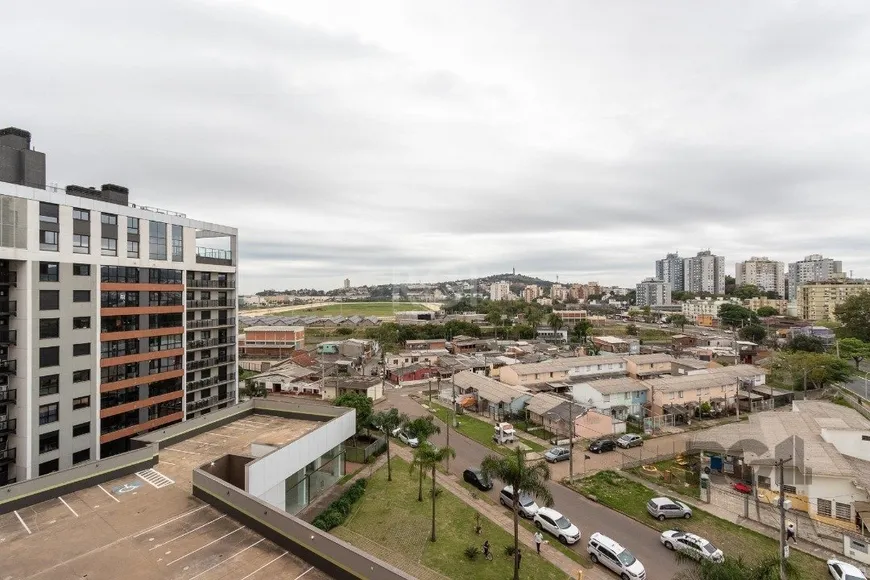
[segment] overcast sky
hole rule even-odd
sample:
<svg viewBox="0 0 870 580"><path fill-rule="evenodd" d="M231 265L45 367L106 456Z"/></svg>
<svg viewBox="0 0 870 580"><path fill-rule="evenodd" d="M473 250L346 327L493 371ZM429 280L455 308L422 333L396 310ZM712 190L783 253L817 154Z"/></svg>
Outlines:
<svg viewBox="0 0 870 580"><path fill-rule="evenodd" d="M47 153L49 182L95 185L111 182L129 186L133 202L178 210L198 219L236 226L240 232L242 291L266 288L337 287L346 276L355 284L417 281L482 276L511 270L563 281L594 281L629 286L654 272L654 260L675 249L688 256L707 248L726 257L726 272L734 275L734 262L759 254L788 263L813 252L840 259L856 275L869 276L870 185L870 2L584 1L290 2L277 0L105 2L28 0L3 4L0 69L0 126L14 125L32 131L36 148Z"/></svg>

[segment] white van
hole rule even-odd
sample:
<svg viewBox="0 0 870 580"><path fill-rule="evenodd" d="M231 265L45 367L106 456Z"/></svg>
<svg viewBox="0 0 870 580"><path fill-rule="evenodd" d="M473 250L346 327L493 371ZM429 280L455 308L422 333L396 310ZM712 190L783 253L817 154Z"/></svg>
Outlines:
<svg viewBox="0 0 870 580"><path fill-rule="evenodd" d="M612 539L597 532L590 537L587 547L587 550L593 563L600 563L620 576L622 580L645 580L646 576L645 569L641 562L630 552Z"/></svg>
<svg viewBox="0 0 870 580"><path fill-rule="evenodd" d="M494 430L493 441L499 444L511 443L515 441L515 430L511 423L502 422L495 425Z"/></svg>

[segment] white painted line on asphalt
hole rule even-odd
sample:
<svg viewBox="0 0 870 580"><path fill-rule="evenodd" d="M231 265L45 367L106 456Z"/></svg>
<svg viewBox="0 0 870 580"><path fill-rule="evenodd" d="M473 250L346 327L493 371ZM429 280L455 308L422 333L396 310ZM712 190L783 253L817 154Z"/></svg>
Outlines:
<svg viewBox="0 0 870 580"><path fill-rule="evenodd" d="M162 460L160 460L158 464L163 464L167 465L176 466L177 464Z"/></svg>
<svg viewBox="0 0 870 580"><path fill-rule="evenodd" d="M143 530L130 537L136 538L144 534L159 528L167 524L192 514L197 512L208 507L208 505L204 505L179 515L173 517L163 522L150 527Z"/></svg>
<svg viewBox="0 0 870 580"><path fill-rule="evenodd" d="M234 439L235 437L230 436L221 434L214 432L212 432L208 434L211 435L215 435L221 437L223 437L229 439Z"/></svg>
<svg viewBox="0 0 870 580"><path fill-rule="evenodd" d="M67 503L63 498L59 496L58 499L72 512L75 517L79 517L79 516Z"/></svg>
<svg viewBox="0 0 870 580"><path fill-rule="evenodd" d="M232 559L265 540L265 538L261 538L261 539L247 547L232 555L221 561L209 568L190 578L192 580L199 577L216 568L222 564Z"/></svg>
<svg viewBox="0 0 870 580"><path fill-rule="evenodd" d="M260 571L267 567L289 553L285 550L284 552L272 560L263 565L252 572L240 580L247 580Z"/></svg>
<svg viewBox="0 0 870 580"><path fill-rule="evenodd" d="M244 526L240 526L232 531L210 542L205 545L190 552L168 563L167 566L170 566L175 563L213 544L218 542L227 537L239 531L244 528Z"/></svg>
<svg viewBox="0 0 870 580"><path fill-rule="evenodd" d="M169 447L171 448L166 448L162 451L171 451L185 454L194 455L201 455L200 453L192 452L173 448Z"/></svg>
<svg viewBox="0 0 870 580"><path fill-rule="evenodd" d="M14 512L16 516L21 524L25 529L27 532L29 536L33 533L31 531L19 514L16 509Z"/></svg>
<svg viewBox="0 0 870 580"><path fill-rule="evenodd" d="M176 537L172 539L157 545L148 550L151 551L157 549L185 536L190 534L215 522L226 517L226 515L222 515L218 517Z"/></svg>
<svg viewBox="0 0 870 580"><path fill-rule="evenodd" d="M98 487L111 498L115 501L119 503L120 503L120 500L118 499L99 484L98 484L97 488Z"/></svg>
<svg viewBox="0 0 870 580"><path fill-rule="evenodd" d="M298 580L300 579L313 569L314 567L312 566L294 579L294 580Z"/></svg>

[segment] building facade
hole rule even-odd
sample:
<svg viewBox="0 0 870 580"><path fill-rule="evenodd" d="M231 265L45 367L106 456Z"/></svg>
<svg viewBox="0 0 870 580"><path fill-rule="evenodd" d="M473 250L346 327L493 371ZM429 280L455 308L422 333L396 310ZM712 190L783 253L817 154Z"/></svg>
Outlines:
<svg viewBox="0 0 870 580"><path fill-rule="evenodd" d="M523 292L523 297L524 301L530 303L535 301L535 300L543 295L543 290L537 285L532 284L524 287Z"/></svg>
<svg viewBox="0 0 870 580"><path fill-rule="evenodd" d="M754 285L765 292L773 291L781 298L785 296L785 285L784 262L774 261L766 257L753 257L744 262L738 262L735 267L735 277L736 285Z"/></svg>
<svg viewBox="0 0 870 580"><path fill-rule="evenodd" d="M819 254L814 254L805 257L803 260L789 264L787 279L787 298L792 301L797 300L797 286L811 282L827 281L842 277L843 271L842 262L827 258Z"/></svg>
<svg viewBox="0 0 870 580"><path fill-rule="evenodd" d="M636 289L636 305L639 307L650 306L667 305L671 304L671 297L672 289L670 283L664 281L660 279L648 278L637 284Z"/></svg>
<svg viewBox="0 0 870 580"><path fill-rule="evenodd" d="M770 307L774 308L782 315L786 315L788 308L788 301L783 299L772 299L764 297L758 297L754 298L748 299L745 302L745 306L751 310L756 311L763 307Z"/></svg>
<svg viewBox="0 0 870 580"><path fill-rule="evenodd" d="M835 309L849 297L870 291L870 283L864 281L840 280L842 281L818 282L810 282L797 286L797 311L800 318L811 321L826 320L836 320Z"/></svg>
<svg viewBox="0 0 870 580"><path fill-rule="evenodd" d="M509 300L511 295L510 284L505 281L494 282L490 287L490 300L497 301Z"/></svg>
<svg viewBox="0 0 870 580"><path fill-rule="evenodd" d="M21 481L128 450L133 436L237 403L236 357L236 229L188 219L182 214L129 204L127 188L106 184L99 190L74 186L50 189L0 182L0 445L0 485ZM44 176L31 174L32 167L4 169L2 175L25 175L27 184L45 184ZM30 142L14 129L15 146L29 152ZM4 154L4 165L15 157ZM17 158L27 164L28 153Z"/></svg>
<svg viewBox="0 0 870 580"><path fill-rule="evenodd" d="M254 326L245 328L245 332L239 335L239 352L242 357L280 359L288 357L294 352L303 348L305 341L305 330L303 326Z"/></svg>
<svg viewBox="0 0 870 580"><path fill-rule="evenodd" d="M679 257L679 253L668 253L664 259L657 260L655 264L655 279L660 280L670 285L672 291L684 291L684 276L683 259Z"/></svg>
<svg viewBox="0 0 870 580"><path fill-rule="evenodd" d="M724 257L713 255L709 250L700 252L694 257L683 259L684 290L695 293L704 292L715 295L724 295L725 280Z"/></svg>
<svg viewBox="0 0 870 580"><path fill-rule="evenodd" d="M708 318L712 322L718 319L719 308L723 305L728 304L739 304L739 301L728 299L720 299L703 298L699 299L686 300L682 303L681 312L689 321L706 326L710 324L701 324L701 318Z"/></svg>

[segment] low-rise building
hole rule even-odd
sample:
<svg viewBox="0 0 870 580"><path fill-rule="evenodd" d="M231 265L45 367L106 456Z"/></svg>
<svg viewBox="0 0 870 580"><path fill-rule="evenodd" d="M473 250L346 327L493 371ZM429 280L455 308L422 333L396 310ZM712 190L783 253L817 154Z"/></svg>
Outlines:
<svg viewBox="0 0 870 580"><path fill-rule="evenodd" d="M632 352L639 352L639 341L630 339L628 340L613 336L592 336L592 343L598 347L602 352L620 354L628 354Z"/></svg>
<svg viewBox="0 0 870 580"><path fill-rule="evenodd" d="M585 407L596 409L606 414L613 415L623 420L629 415L639 415L648 398L648 387L641 381L628 377L606 379L575 383L572 394L575 401Z"/></svg>
<svg viewBox="0 0 870 580"><path fill-rule="evenodd" d="M385 355L385 363L388 368L400 367L414 364L437 365L440 358L449 352L445 349L437 349L435 350L428 350L401 352L397 354L389 353Z"/></svg>
<svg viewBox="0 0 870 580"><path fill-rule="evenodd" d="M284 393L299 396L306 396L321 399L322 393L318 370L313 368L308 368L297 365L290 358L278 364L273 366L268 370L249 379L254 385L267 391Z"/></svg>
<svg viewBox="0 0 870 580"><path fill-rule="evenodd" d="M416 340L406 340L405 345L406 350L410 351L427 350L446 349L446 339L418 339Z"/></svg>
<svg viewBox="0 0 870 580"><path fill-rule="evenodd" d="M589 319L589 314L587 310L554 310L554 312L562 321L566 326L572 326L580 321Z"/></svg>
<svg viewBox="0 0 870 580"><path fill-rule="evenodd" d="M303 326L252 326L246 328L244 333L239 336L238 344L241 357L281 359L288 357L294 351L303 349L305 340L305 330Z"/></svg>
<svg viewBox="0 0 870 580"><path fill-rule="evenodd" d="M671 355L663 353L653 353L655 354L633 355L625 357L628 375L633 378L640 379L652 378L671 373L672 367L672 363L676 360Z"/></svg>
<svg viewBox="0 0 870 580"><path fill-rule="evenodd" d="M404 382L424 380L425 379L436 376L438 372L436 368L426 364L414 363L409 365L396 367L387 369L386 374L386 379L394 384L400 384Z"/></svg>
<svg viewBox="0 0 870 580"><path fill-rule="evenodd" d="M333 400L344 394L353 392L362 394L375 401L380 400L383 396L383 381L379 378L370 378L336 379L331 378L325 382L322 390L324 399L329 400Z"/></svg>
<svg viewBox="0 0 870 580"><path fill-rule="evenodd" d="M538 339L555 342L566 343L568 342L568 329L560 329L556 330L548 326L543 326L536 329L536 335Z"/></svg>
<svg viewBox="0 0 870 580"><path fill-rule="evenodd" d="M755 297L757 298L752 298L745 301L745 306L751 310L756 311L763 307L768 307L775 308L780 315L787 315L788 309L788 300L782 299L772 299L764 297Z"/></svg>
<svg viewBox="0 0 870 580"><path fill-rule="evenodd" d="M851 297L870 291L870 282L844 279L837 281L809 282L797 287L797 311L800 318L813 321L822 320L836 320L835 308Z"/></svg>
<svg viewBox="0 0 870 580"><path fill-rule="evenodd" d="M476 398L476 411L495 420L501 420L521 412L532 395L526 388L518 386L514 387L470 371L463 371L454 376L450 388L456 387L458 393L471 394Z"/></svg>
<svg viewBox="0 0 870 580"><path fill-rule="evenodd" d="M545 392L539 392L531 396L527 402L526 407L526 411L529 422L539 425L544 425L544 416L548 412L566 401L565 397L561 397Z"/></svg>
<svg viewBox="0 0 870 580"><path fill-rule="evenodd" d="M833 346L837 340L835 332L831 329L823 326L804 326L800 327L794 327L786 329L785 333L789 341L800 335L818 337L826 347Z"/></svg>
<svg viewBox="0 0 870 580"><path fill-rule="evenodd" d="M739 364L725 367L710 368L703 372L651 379L643 382L649 389L650 408L652 415L660 415L669 414L669 408L679 407L693 409L707 402L715 409L730 409L736 407L740 386L749 389L766 383L766 370L752 365Z"/></svg>
<svg viewBox="0 0 870 580"><path fill-rule="evenodd" d="M575 436L591 440L607 437L611 438L616 437L626 432L626 422L616 416L593 409L585 409L581 415L575 418Z"/></svg>
<svg viewBox="0 0 870 580"><path fill-rule="evenodd" d="M584 378L601 378L609 376L623 376L626 372L626 362L622 357L614 356L583 356L560 358L538 363L511 365L501 368L500 380L509 385L527 385L531 384L553 382Z"/></svg>
<svg viewBox="0 0 870 580"><path fill-rule="evenodd" d="M711 326L718 320L719 314L719 309L726 304L738 304L741 302L735 299L701 298L697 299L687 300L682 303L682 314L691 322L700 325L707 326Z"/></svg>

